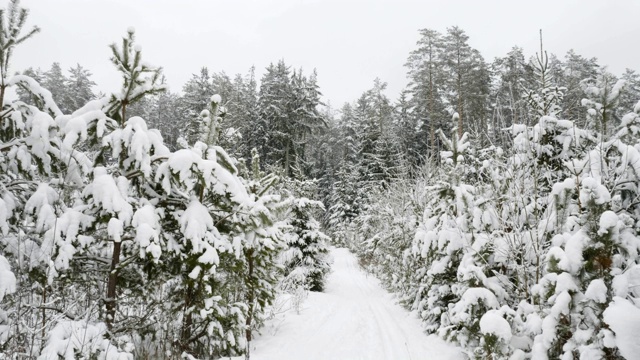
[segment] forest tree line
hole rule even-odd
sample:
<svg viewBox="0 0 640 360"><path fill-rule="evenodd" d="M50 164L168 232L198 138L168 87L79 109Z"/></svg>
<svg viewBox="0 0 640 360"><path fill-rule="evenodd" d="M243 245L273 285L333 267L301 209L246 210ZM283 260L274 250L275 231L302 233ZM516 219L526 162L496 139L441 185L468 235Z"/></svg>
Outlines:
<svg viewBox="0 0 640 360"><path fill-rule="evenodd" d="M227 75L223 70L214 73L205 65L176 93L164 92L144 98L130 106L129 114L143 117L152 127L160 130L167 144L174 150L180 147L179 138L192 143L199 131L200 111L195 109L205 109L212 95L219 94L223 100L224 119L221 125L221 145L237 158L251 159L251 149L256 148L263 159L263 165L281 168L287 176L299 176L320 180L323 203L331 207L330 193L344 176L344 168L356 165L369 169L359 180L379 185L406 172L413 172L430 159L437 159L443 145L436 134L436 130L448 131L455 125L460 133L468 132L472 140L482 146L490 144L508 149L512 145L506 129L515 124L533 125L537 120L537 113L529 111L539 80L535 70L535 55L527 59L522 48L515 46L505 55L487 63L478 50L468 44L469 37L461 28L453 26L444 33L429 29L420 30L416 49L409 54L405 67L410 81L396 100L385 95L386 83L379 79L357 99L337 109L327 107L322 101L315 68L310 74L286 64L283 60L269 64L259 82L252 67L246 74ZM594 127L598 124L587 124L581 100L588 97L583 82L603 75L612 86L620 78L626 84L613 115L619 123L621 115L632 110L640 94L640 74L629 68L619 76L612 74L594 58L586 58L569 49L562 59L552 53L546 57L549 81L559 88L558 117L576 120L581 127ZM47 71L30 68L22 72L50 89L63 110L71 112L87 101L99 97L89 71L78 64L64 75L58 62ZM29 95L19 90L20 100L30 102ZM453 124L451 118L454 112L458 113L457 123Z"/></svg>

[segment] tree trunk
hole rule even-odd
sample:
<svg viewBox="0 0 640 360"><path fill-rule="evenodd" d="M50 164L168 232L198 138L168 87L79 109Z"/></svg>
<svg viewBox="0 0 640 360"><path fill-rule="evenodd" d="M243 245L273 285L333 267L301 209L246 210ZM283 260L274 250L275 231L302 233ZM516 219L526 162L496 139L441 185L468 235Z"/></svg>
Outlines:
<svg viewBox="0 0 640 360"><path fill-rule="evenodd" d="M458 46L457 57L457 75L458 101L457 108L459 117L458 118L458 136L462 138L463 130L463 110L462 87L462 79L461 58L460 49Z"/></svg>
<svg viewBox="0 0 640 360"><path fill-rule="evenodd" d="M116 286L118 278L117 271L117 267L119 263L121 250L121 242L115 242L112 256L112 260L110 270L108 281L107 290L106 301L106 323L109 330L111 330L115 319L116 307Z"/></svg>
<svg viewBox="0 0 640 360"><path fill-rule="evenodd" d="M189 283L185 292L184 307L183 307L185 314L183 320L182 330L181 334L180 345L182 351L189 353L189 345L192 333L191 333L193 322L193 318L192 313L189 309L192 307L193 301L193 293L194 291L193 284ZM185 312L189 311L188 313Z"/></svg>
<svg viewBox="0 0 640 360"><path fill-rule="evenodd" d="M118 266L120 261L121 247L121 242L114 242L114 246L107 287L106 306L106 323L108 330L112 329L117 307L116 299L117 293L116 295L118 276ZM125 119L127 102L123 99L122 106L122 113L121 126L123 126Z"/></svg>
<svg viewBox="0 0 640 360"><path fill-rule="evenodd" d="M4 99L6 87L6 84L5 86L4 83L1 85L0 86L0 112L3 108L4 104Z"/></svg>
<svg viewBox="0 0 640 360"><path fill-rule="evenodd" d="M458 136L461 137L462 137L463 131L463 119L462 110L463 112L462 103L462 99L461 94L459 94L458 99Z"/></svg>
<svg viewBox="0 0 640 360"><path fill-rule="evenodd" d="M430 156L433 160L437 153L435 141L434 110L434 97L433 90L434 92L433 79L433 62L431 50L430 54L429 75L429 110L428 108L429 116L429 126L430 136L431 152Z"/></svg>
<svg viewBox="0 0 640 360"><path fill-rule="evenodd" d="M286 176L290 176L290 147L288 141L287 144L285 148L285 174Z"/></svg>
<svg viewBox="0 0 640 360"><path fill-rule="evenodd" d="M254 269L253 249L249 249L246 254L248 269L246 282L248 291L247 296L248 312L246 320L246 327L245 332L246 336L247 344L245 359L248 360L250 359L250 349L252 337L252 332L251 328L253 320L253 316L255 299L255 290L252 281Z"/></svg>

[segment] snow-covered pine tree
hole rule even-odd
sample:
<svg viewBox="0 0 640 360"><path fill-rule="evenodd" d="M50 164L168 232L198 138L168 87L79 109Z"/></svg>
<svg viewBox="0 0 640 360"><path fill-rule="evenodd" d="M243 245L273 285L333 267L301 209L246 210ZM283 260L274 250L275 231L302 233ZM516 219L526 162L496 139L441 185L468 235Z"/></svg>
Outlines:
<svg viewBox="0 0 640 360"><path fill-rule="evenodd" d="M127 117L127 107L146 96L158 93L166 90L166 85L159 83L161 69L153 67L142 61L141 47L134 44L134 28L129 28L120 48L115 44L111 44L112 56L111 60L122 75L123 83L120 93L112 94L104 110L108 117L117 121L121 128L108 135L98 159L104 159L105 168L95 167L93 181L100 183L87 186L92 190L85 191L84 196L90 198L96 207L93 215L105 222L108 222L108 235L113 244L113 249L106 298L106 324L110 329L115 319L116 312L118 275L122 243L121 238L124 233L124 227L130 226L135 208L125 199L133 194L127 194L130 185L136 188L137 197L141 197L144 183L138 176L150 176L151 164L146 164L147 158L156 155L166 155L168 151L158 134L150 136L145 133L147 129L146 124L141 118L134 117L129 121ZM108 198L102 199L101 188L103 180L118 185L123 197L121 201L113 203ZM118 162L113 165L104 157L111 150L111 157ZM141 137L147 141L143 143L135 142Z"/></svg>
<svg viewBox="0 0 640 360"><path fill-rule="evenodd" d="M38 327L47 328L46 314L39 307L51 278L47 270L55 260L50 252L42 252L42 234L49 229L50 219L57 217L57 193L40 180L59 174L66 167L60 141L55 136L57 125L52 117L61 113L53 102L51 93L41 88L31 79L25 76L8 76L13 52L17 46L39 31L37 26L24 33L24 28L29 12L20 6L19 0L12 0L6 9L0 10L0 205L0 269L0 292L2 296L0 307L0 352L12 356L22 353L33 354L37 349L29 345L42 346L42 333L37 331ZM32 90L49 111L44 112L21 101L6 102L7 89L16 89L19 81ZM19 312L29 300L36 306ZM23 334L32 334L31 340Z"/></svg>
<svg viewBox="0 0 640 360"><path fill-rule="evenodd" d="M587 108L586 125L589 128L594 130L604 138L608 138L612 128L618 124L620 120L617 116L616 111L618 108L620 97L626 86L626 82L622 80L617 81L613 75L603 70L594 78L590 78L584 79L581 83L582 90L586 96L581 102L582 106Z"/></svg>
<svg viewBox="0 0 640 360"><path fill-rule="evenodd" d="M158 88L138 77L140 55L137 49L134 63L120 64L119 69L125 73L125 88L120 95L93 101L72 114L56 116L57 134L69 170L58 183L63 185L58 194L41 184L42 193L25 208L26 212L43 215L34 211L51 202L51 196L59 203L60 211L42 222L45 231L41 249L54 257L47 269L50 291L60 296L55 307L46 309L60 311L66 317L52 316L41 335L47 338L45 346L34 343L34 354L44 359L59 355L80 354L84 356L116 356L123 351L128 354L133 348L134 335L147 328L153 320L149 318L140 294L152 289L138 271L142 267L135 261L149 252L159 257L159 246L157 242L140 252L138 237L132 236L139 223L137 216L139 207L144 205L144 184L150 175L152 166L151 157L168 153L158 132L148 131L143 119L133 118L121 124L111 118L110 109L125 118L125 107L134 100L124 94L129 81L147 85L145 91L128 84L130 95L139 96ZM26 78L18 77L19 81L30 85L34 93L44 93ZM133 31L128 38L131 52ZM46 109L53 113L54 105L47 105ZM48 185L56 184L55 179L50 179ZM108 274L108 282L104 283L104 274ZM122 254L126 261L120 262ZM43 291L42 300L47 300Z"/></svg>
<svg viewBox="0 0 640 360"><path fill-rule="evenodd" d="M514 344L519 345L513 334L519 334L521 322L517 319L513 304L514 298L510 292L512 288L509 282L507 268L508 263L505 259L502 246L504 239L504 229L500 221L499 204L503 200L503 174L499 167L505 159L501 148L491 146L465 157L468 164L472 168L467 181L474 183L473 215L470 230L469 246L463 247L462 258L457 268L457 283L452 287L460 300L450 305L448 316L451 320L451 327L439 330L441 336L462 344L467 351L470 358L485 359L488 355L497 358L506 358L513 350Z"/></svg>
<svg viewBox="0 0 640 360"><path fill-rule="evenodd" d="M420 279L421 287L415 295L414 308L419 311L428 332L433 333L451 326L452 322L447 313L449 309L448 304L457 302L460 298L452 284L457 283L457 271L464 254L464 248L469 246L471 239L475 188L466 182L472 168L467 167L469 150L468 133L458 136L458 130L454 127L451 140L440 131L438 133L446 149L441 154L443 165L442 172L435 184L428 186L426 190L429 194L430 201L424 211L423 218L418 228L413 245L413 252L423 258L422 266L416 271L416 276ZM457 114L455 114L452 121L457 122Z"/></svg>
<svg viewBox="0 0 640 360"><path fill-rule="evenodd" d="M275 298L278 275L277 255L286 247L283 233L285 224L277 219L276 214L281 211L284 205L278 195L272 193L272 189L279 179L274 173L266 174L260 170L260 158L257 150L253 148L253 154L250 171L245 178L245 185L250 196L255 202L254 206L245 217L243 249L240 265L234 269L235 276L239 276L243 285L243 289L240 293L244 302L247 306L247 312L245 332L247 343L245 357L249 360L250 356L250 345L253 335L253 331L260 327L264 320L265 309L271 304Z"/></svg>
<svg viewBox="0 0 640 360"><path fill-rule="evenodd" d="M25 40L17 37L27 15L14 0L10 5L0 37L2 48L2 90L20 85L36 99L40 108L19 101L3 104L0 138L1 193L0 236L2 289L2 329L0 345L5 354L23 353L44 359L73 356L115 358L178 356L181 352L198 356L216 356L240 354L246 350L246 337L264 307L273 296L277 272L273 270L281 232L271 212L278 199L267 192L268 185L250 188L239 176L233 160L220 147L203 143L172 153L166 148L158 131L149 129L140 117L127 117L127 108L146 95L162 91L157 69L141 63L140 48L133 43L133 29L129 31L121 49L113 46L113 60L124 77L122 92L86 104L73 114L63 115L50 93L24 74L8 78L6 69L13 46Z"/></svg>
<svg viewBox="0 0 640 360"><path fill-rule="evenodd" d="M634 70L627 68L623 74L622 73L621 79L625 81L626 89L621 95L619 99L619 109L618 113L622 114L626 114L634 111L634 108L640 98L640 75Z"/></svg>
<svg viewBox="0 0 640 360"><path fill-rule="evenodd" d="M558 86L554 83L553 68L550 64L548 54L543 50L542 37L542 33L540 30L540 53L537 53L535 60L531 64L534 69L536 80L536 87L531 89L525 89L523 96L527 103L533 119L536 119L542 116L551 116L558 117L562 110L561 106L566 88Z"/></svg>
<svg viewBox="0 0 640 360"><path fill-rule="evenodd" d="M444 71L448 73L445 90L443 96L459 115L457 126L459 132L458 136L462 136L463 131L472 132L482 135L486 132L486 105L484 101L489 92L489 76L486 63L478 50L471 48L468 42L469 37L460 27L454 26L447 29L447 34L443 37L442 60Z"/></svg>
<svg viewBox="0 0 640 360"><path fill-rule="evenodd" d="M524 91L522 84L527 84L533 74L532 68L526 64L523 48L514 46L505 57L495 59L491 65L491 68L496 77L496 81L492 89L492 98L495 103L493 107L493 113L491 121L491 134L493 141L501 146L506 147L510 138L509 134L501 130L509 127L515 124L530 124L533 122L528 119L528 109L522 95Z"/></svg>
<svg viewBox="0 0 640 360"><path fill-rule="evenodd" d="M503 194L503 200L496 202L496 210L500 219L503 234L496 244L502 261L507 267L506 272L512 285L514 299L521 299L529 297L529 288L540 279L544 263L544 255L550 243L554 221L545 221L545 213L550 205L548 197L555 183L562 180L565 175L564 162L572 157L579 156L585 147L595 140L592 134L574 126L574 122L557 119L561 110L562 88L555 85L545 52L538 54L533 75L538 79L537 84L540 88L526 91L526 98L529 108L529 117L539 119L532 127L525 124L513 124L509 129L513 138L513 145L502 172L502 186L496 186L496 194Z"/></svg>
<svg viewBox="0 0 640 360"><path fill-rule="evenodd" d="M598 73L602 72L604 69L599 66L595 57L589 59L578 54L571 48L564 56L564 61L552 58L550 63L557 68L553 69L553 74L557 82L565 87L561 105L562 109L562 117L566 119L572 119L578 127L586 129L594 129L585 120L581 100L587 96L582 85L583 80L597 77Z"/></svg>
<svg viewBox="0 0 640 360"><path fill-rule="evenodd" d="M568 176L565 180L554 185L552 193L554 204L550 216L557 219L557 231L546 256L546 273L532 290L538 304L542 306L541 323L531 351L534 359L545 359L549 357L570 358L621 358L620 351L608 324L603 321L603 314L615 296L629 296L628 276L636 265L640 242L634 234L633 226L637 221L637 204L629 199L637 196L636 186L626 186L638 182L638 152L632 144L626 144L625 140L637 144L637 139L630 130L638 120L637 113L629 113L614 135L598 134L601 141L592 143L580 157L566 162ZM605 103L599 103L595 100L586 100L582 102L588 109L588 121L599 120L598 128L604 130L608 112L615 108L622 84L618 83L610 88L606 81L596 81L592 88L586 89L586 93L599 97Z"/></svg>
<svg viewBox="0 0 640 360"><path fill-rule="evenodd" d="M427 187L429 200L413 244L414 254L423 258L418 273L420 286L415 290L414 307L419 310L428 330L467 349L470 357L481 357L487 354L506 354L511 337L511 326L505 318L515 316L515 311L505 305L508 297L505 287L505 278L500 272L500 266L495 261L494 239L500 227L490 191L494 174L490 170L492 158L500 156L502 150L493 148L477 153L470 146L466 133L459 137L454 127L451 140L439 131L442 142L447 150L442 152L442 171L434 185ZM497 326L486 326L487 322Z"/></svg>

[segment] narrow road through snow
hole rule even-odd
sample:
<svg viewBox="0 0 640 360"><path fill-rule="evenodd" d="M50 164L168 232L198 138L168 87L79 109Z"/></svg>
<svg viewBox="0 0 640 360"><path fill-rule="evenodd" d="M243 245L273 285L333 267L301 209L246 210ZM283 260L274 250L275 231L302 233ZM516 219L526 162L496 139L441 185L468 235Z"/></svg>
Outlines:
<svg viewBox="0 0 640 360"><path fill-rule="evenodd" d="M251 360L292 360L381 359L397 360L440 359L463 359L462 355L451 345L434 336L426 336L420 327L419 320L395 303L391 295L381 288L378 281L372 275L367 275L359 268L355 256L346 249L332 249L334 263L324 293L310 293L298 315L293 309L284 315L269 322L259 337L251 343Z"/></svg>

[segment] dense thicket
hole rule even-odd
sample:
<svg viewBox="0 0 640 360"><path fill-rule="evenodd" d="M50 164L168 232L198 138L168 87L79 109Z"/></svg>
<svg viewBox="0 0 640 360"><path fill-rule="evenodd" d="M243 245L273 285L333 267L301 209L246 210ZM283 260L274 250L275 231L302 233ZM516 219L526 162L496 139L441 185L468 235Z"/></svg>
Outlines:
<svg viewBox="0 0 640 360"><path fill-rule="evenodd" d="M385 183L372 183L365 165L368 159L361 147L368 141L367 133L351 122L351 106L343 112L341 144L357 139L351 146L358 155L343 165L333 185L328 217L333 236L357 252L364 267L378 276L406 307L417 311L427 331L462 346L469 358L494 359L602 359L635 358L633 334L640 324L638 285L640 241L637 230L640 218L639 195L640 157L638 82L630 69L619 79L598 66L595 59L587 60L570 51L564 63L542 51L527 63L518 47L490 66L468 66L478 72L460 90L461 72L455 59L447 59L446 41L464 39L454 27L446 37L426 29L408 64L413 98L400 97L399 110L389 117L397 132L410 114L428 122L416 121L416 132L422 132L422 142L412 143L424 147L422 162L413 162L410 152L402 151L394 157L394 165L402 164ZM480 88L485 67L494 69L492 87ZM467 63L480 58L467 48ZM482 96L495 100L473 107ZM441 66L432 65L440 55ZM406 140L398 135L396 144Z"/></svg>

